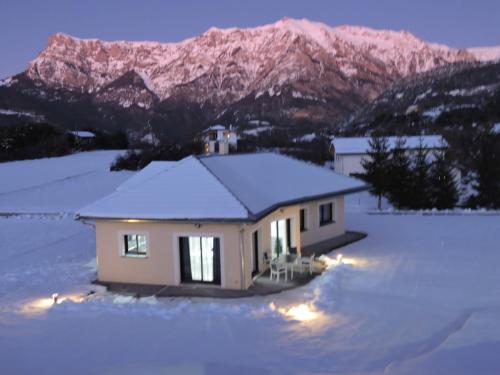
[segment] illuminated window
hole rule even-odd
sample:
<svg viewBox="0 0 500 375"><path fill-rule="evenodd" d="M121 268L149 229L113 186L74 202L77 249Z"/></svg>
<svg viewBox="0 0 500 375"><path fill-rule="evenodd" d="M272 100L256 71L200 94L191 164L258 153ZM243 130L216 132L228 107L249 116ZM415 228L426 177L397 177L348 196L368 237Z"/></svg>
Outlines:
<svg viewBox="0 0 500 375"><path fill-rule="evenodd" d="M147 249L146 234L125 234L124 237L124 255L126 256L130 255L131 256L147 256Z"/></svg>

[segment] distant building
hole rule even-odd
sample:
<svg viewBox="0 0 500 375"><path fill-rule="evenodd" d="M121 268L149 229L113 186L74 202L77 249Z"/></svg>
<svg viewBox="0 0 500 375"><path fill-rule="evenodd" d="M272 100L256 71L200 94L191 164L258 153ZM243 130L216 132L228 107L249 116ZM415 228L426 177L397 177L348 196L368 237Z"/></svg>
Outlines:
<svg viewBox="0 0 500 375"><path fill-rule="evenodd" d="M204 146L204 154L228 154L230 151L230 149L236 149L238 140L237 135L232 129L232 126L228 129L222 125L213 125L203 131L201 136Z"/></svg>
<svg viewBox="0 0 500 375"><path fill-rule="evenodd" d="M86 131L70 131L70 132L74 137L82 139L94 138L95 136L96 135L92 132Z"/></svg>
<svg viewBox="0 0 500 375"><path fill-rule="evenodd" d="M339 173L349 176L363 174L364 170L361 160L369 158L368 154L370 147L369 142L371 137L361 137L339 138L335 137L331 142L331 146L334 162L334 170ZM418 148L421 138L425 149L429 151L439 150L447 146L443 137L438 135L430 135L428 136L414 136L402 137L405 141L405 147L409 152L413 152ZM387 137L389 145L389 149L393 150L399 137Z"/></svg>
<svg viewBox="0 0 500 375"><path fill-rule="evenodd" d="M88 131L68 131L70 138L73 142L72 147L76 149L88 149L92 148L95 144L95 140L96 136L95 133Z"/></svg>

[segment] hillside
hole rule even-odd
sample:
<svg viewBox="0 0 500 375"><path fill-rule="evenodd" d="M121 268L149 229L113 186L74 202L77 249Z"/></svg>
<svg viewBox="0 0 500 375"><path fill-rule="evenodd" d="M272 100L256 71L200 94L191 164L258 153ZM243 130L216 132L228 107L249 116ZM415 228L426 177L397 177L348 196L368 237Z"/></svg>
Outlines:
<svg viewBox="0 0 500 375"><path fill-rule="evenodd" d="M500 62L479 63L459 63L434 70L402 80L394 84L374 101L359 111L343 124L343 129L347 132L355 134L366 134L376 130L388 133L397 133L418 134L422 132L430 133L434 132L441 133L451 132L461 129L484 125L488 126L500 122Z"/></svg>

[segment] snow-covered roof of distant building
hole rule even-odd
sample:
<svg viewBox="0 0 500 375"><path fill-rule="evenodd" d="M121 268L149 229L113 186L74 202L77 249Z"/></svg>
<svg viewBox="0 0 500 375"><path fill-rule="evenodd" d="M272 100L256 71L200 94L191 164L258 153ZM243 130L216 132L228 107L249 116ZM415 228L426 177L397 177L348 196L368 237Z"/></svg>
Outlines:
<svg viewBox="0 0 500 375"><path fill-rule="evenodd" d="M226 127L220 124L216 124L209 127L202 131L205 132L217 130L226 130Z"/></svg>
<svg viewBox="0 0 500 375"><path fill-rule="evenodd" d="M369 137L350 137L346 138L336 137L332 139L332 144L334 145L336 154L366 154L370 148L369 142L371 138ZM442 145L446 143L443 137L439 135L427 135L423 136L410 136L402 137L405 141L405 149L417 149L421 139L425 149L433 149L442 148ZM390 150L394 148L399 137L392 136L387 138Z"/></svg>
<svg viewBox="0 0 500 375"><path fill-rule="evenodd" d="M317 138L316 133L310 133L308 134L303 135L300 137L294 138L294 142L310 142L316 139Z"/></svg>
<svg viewBox="0 0 500 375"><path fill-rule="evenodd" d="M91 132L87 131L71 131L69 132L75 136L82 138L91 138L95 137L95 134Z"/></svg>
<svg viewBox="0 0 500 375"><path fill-rule="evenodd" d="M367 186L362 181L333 172L329 169L274 153L259 153L255 154L216 155L212 156L188 157L178 162L156 162L151 164L117 189L114 193L80 210L79 216L85 218L122 219L234 221L255 221L269 212L280 207L305 201L366 190Z"/></svg>

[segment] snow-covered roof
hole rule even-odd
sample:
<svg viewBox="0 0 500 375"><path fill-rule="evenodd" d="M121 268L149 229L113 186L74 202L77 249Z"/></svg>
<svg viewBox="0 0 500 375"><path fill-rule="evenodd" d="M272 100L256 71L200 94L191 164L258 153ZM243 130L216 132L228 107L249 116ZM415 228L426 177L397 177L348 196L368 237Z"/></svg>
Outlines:
<svg viewBox="0 0 500 375"><path fill-rule="evenodd" d="M226 156L207 156L200 159L203 164L245 205L254 216L258 216L267 211L276 207L294 202L309 200L323 196L347 193L353 190L363 189L365 185L362 181L338 174L329 169L274 153L259 153L255 154L237 154Z"/></svg>
<svg viewBox="0 0 500 375"><path fill-rule="evenodd" d="M366 154L370 148L369 142L371 137L357 137L341 138L337 137L332 140L332 144L334 145L336 154ZM446 143L441 135L428 135L426 136L408 136L402 138L406 141L405 148L408 149L416 149L419 145L421 138L425 148L432 149L442 148L442 145ZM398 137L387 137L390 149L393 149L397 143Z"/></svg>
<svg viewBox="0 0 500 375"><path fill-rule="evenodd" d="M156 175L170 168L177 163L174 161L153 161L145 167L118 187L117 190L126 189L136 186L138 186L143 183L147 180Z"/></svg>
<svg viewBox="0 0 500 375"><path fill-rule="evenodd" d="M82 138L91 138L95 137L95 134L91 132L87 131L71 131L69 132L75 136Z"/></svg>
<svg viewBox="0 0 500 375"><path fill-rule="evenodd" d="M190 156L172 165L168 162L155 164L145 175L140 176L127 186L119 188L113 193L80 210L77 214L81 217L117 219L202 220L235 220L243 220L248 218L248 213L244 206L238 201L196 157ZM160 164L165 164L163 171Z"/></svg>
<svg viewBox="0 0 500 375"><path fill-rule="evenodd" d="M218 124L214 125L213 125L204 130L203 129L203 133L205 132L217 130L225 130L226 128L225 126Z"/></svg>
<svg viewBox="0 0 500 375"><path fill-rule="evenodd" d="M154 162L121 186L112 194L80 210L79 216L85 218L183 220L253 221L270 211L282 206L325 197L345 194L366 189L366 185L361 181L338 174L328 169L274 153L258 153L218 156L188 157L178 162Z"/></svg>

